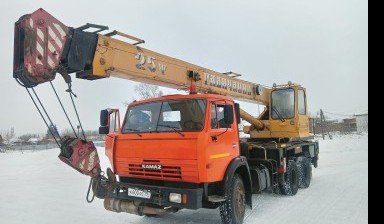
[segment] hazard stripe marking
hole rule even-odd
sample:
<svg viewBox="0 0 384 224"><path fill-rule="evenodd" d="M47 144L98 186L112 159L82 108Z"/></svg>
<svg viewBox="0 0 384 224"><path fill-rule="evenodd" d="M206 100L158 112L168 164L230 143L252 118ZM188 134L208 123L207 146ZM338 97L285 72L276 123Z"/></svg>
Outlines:
<svg viewBox="0 0 384 224"><path fill-rule="evenodd" d="M37 40L36 45L36 50L41 54L39 55L44 56L44 49L43 48Z"/></svg>
<svg viewBox="0 0 384 224"><path fill-rule="evenodd" d="M61 26L55 23L53 23L54 26L60 34L61 36L62 41L66 35L65 31L63 30Z"/></svg>
<svg viewBox="0 0 384 224"><path fill-rule="evenodd" d="M47 61L51 68L54 68L55 64L55 63L49 55L47 58Z"/></svg>
<svg viewBox="0 0 384 224"><path fill-rule="evenodd" d="M48 43L48 48L51 53L54 53L56 50L54 46L49 42Z"/></svg>
<svg viewBox="0 0 384 224"><path fill-rule="evenodd" d="M40 30L42 29L37 28L37 34L41 41L44 42L45 38L44 37L44 33Z"/></svg>
<svg viewBox="0 0 384 224"><path fill-rule="evenodd" d="M48 27L48 32L49 36L55 41L59 48L59 49L56 50L61 50L63 48L63 44L61 40L57 36L53 29L49 26Z"/></svg>

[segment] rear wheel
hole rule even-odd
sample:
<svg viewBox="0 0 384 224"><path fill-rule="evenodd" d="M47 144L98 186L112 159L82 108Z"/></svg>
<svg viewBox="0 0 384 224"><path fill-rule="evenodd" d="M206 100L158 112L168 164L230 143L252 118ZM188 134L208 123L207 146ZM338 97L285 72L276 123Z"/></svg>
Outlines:
<svg viewBox="0 0 384 224"><path fill-rule="evenodd" d="M246 199L245 188L244 183L240 175L236 174L232 180L231 186L227 191L227 200L220 205L220 213L223 224L242 224L244 219L246 207Z"/></svg>
<svg viewBox="0 0 384 224"><path fill-rule="evenodd" d="M299 187L302 188L308 188L310 185L312 177L312 166L310 160L306 157L299 157L297 162L299 178Z"/></svg>
<svg viewBox="0 0 384 224"><path fill-rule="evenodd" d="M287 168L287 171L285 175L285 183L280 185L280 192L284 195L288 195L292 196L297 194L299 186L298 168L296 162L293 160L289 160Z"/></svg>

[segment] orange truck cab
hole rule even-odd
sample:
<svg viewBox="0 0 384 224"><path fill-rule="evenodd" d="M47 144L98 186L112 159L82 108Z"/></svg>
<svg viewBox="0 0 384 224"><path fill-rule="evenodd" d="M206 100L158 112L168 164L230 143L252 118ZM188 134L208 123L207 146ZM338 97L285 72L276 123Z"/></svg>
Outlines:
<svg viewBox="0 0 384 224"><path fill-rule="evenodd" d="M223 192L206 192L209 184L223 182L228 168L232 161L240 156L240 146L238 126L239 116L239 107L231 98L223 96L210 94L192 94L190 95L173 95L142 101L135 101L129 105L121 127L118 110L108 110L102 111L101 120L107 121L101 127L102 132L107 133L106 140L106 152L114 172L119 178L120 182L128 184L127 192L116 196L121 199L135 200L139 197L148 203L152 203L162 206L169 206L195 209L202 208L204 201L208 202L208 195L223 195ZM171 193L180 194L181 202L172 201L170 197Z"/></svg>

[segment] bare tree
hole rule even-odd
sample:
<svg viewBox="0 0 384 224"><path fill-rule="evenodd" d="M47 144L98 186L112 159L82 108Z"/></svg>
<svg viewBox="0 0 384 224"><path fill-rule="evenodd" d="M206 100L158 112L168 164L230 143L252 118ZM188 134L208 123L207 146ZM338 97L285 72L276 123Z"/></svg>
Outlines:
<svg viewBox="0 0 384 224"><path fill-rule="evenodd" d="M46 134L45 136L45 140L46 139L54 138L59 139L59 135L60 136L56 125L50 124Z"/></svg>
<svg viewBox="0 0 384 224"><path fill-rule="evenodd" d="M75 134L72 129L67 128L61 132L62 136L76 137L75 136Z"/></svg>
<svg viewBox="0 0 384 224"><path fill-rule="evenodd" d="M163 91L160 90L159 86L152 85L143 83L137 85L135 85L134 90L138 96L138 99L137 99L134 97L132 97L132 100L143 100L146 99L159 97L164 95ZM122 103L126 106L130 105L129 104L129 102L128 103L127 101Z"/></svg>
<svg viewBox="0 0 384 224"><path fill-rule="evenodd" d="M2 131L1 135L2 135L3 144L9 144L11 139L15 136L14 135L13 128L10 130L8 130Z"/></svg>
<svg viewBox="0 0 384 224"><path fill-rule="evenodd" d="M152 98L159 97L163 95L163 93L158 86L142 83L137 85L134 88L135 91L138 95L140 99L147 99Z"/></svg>
<svg viewBox="0 0 384 224"><path fill-rule="evenodd" d="M4 141L1 134L0 135L0 153L5 153L6 152L6 148L4 146L3 148L4 144L3 143Z"/></svg>

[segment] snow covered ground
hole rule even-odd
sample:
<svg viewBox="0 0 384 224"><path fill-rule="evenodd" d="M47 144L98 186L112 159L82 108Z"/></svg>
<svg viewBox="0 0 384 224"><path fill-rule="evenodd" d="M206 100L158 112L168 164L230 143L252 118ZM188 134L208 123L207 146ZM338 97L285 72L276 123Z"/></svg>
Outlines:
<svg viewBox="0 0 384 224"><path fill-rule="evenodd" d="M45 151L0 153L0 223L9 224L17 223L50 224L54 223L65 224L80 223L84 224L93 223L133 224L144 223L158 224L179 223L207 223L212 224L221 223L218 210L201 210L195 211L185 210L159 218L140 217L127 214L119 214L105 211L101 200L95 200L93 204L88 204L85 199L89 179L73 170L58 159L59 149ZM310 188L299 192L295 197L280 196L267 193L253 196L254 209L247 212L245 223L292 224L301 224L305 223L318 224L326 224L330 223L341 224L363 224L368 223L368 135L352 135L348 136L334 136L333 140L320 140L320 146L321 150L319 168L314 170L313 180ZM100 149L104 169L109 164Z"/></svg>

